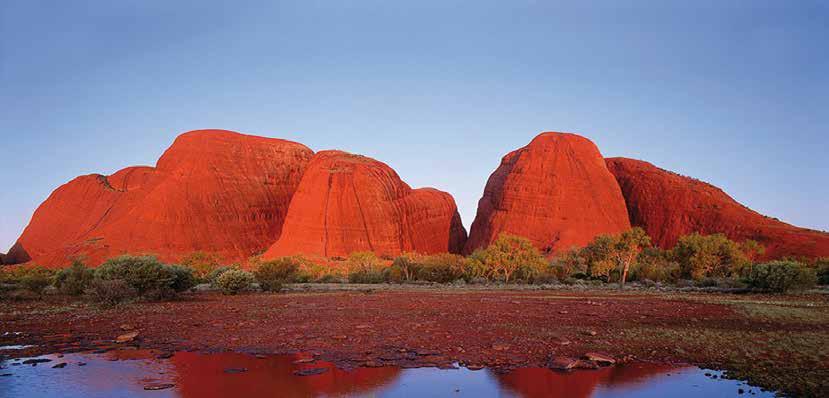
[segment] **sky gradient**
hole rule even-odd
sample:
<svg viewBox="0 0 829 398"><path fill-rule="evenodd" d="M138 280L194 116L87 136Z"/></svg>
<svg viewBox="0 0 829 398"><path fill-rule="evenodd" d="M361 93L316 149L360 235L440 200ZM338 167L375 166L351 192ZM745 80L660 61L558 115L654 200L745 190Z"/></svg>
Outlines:
<svg viewBox="0 0 829 398"><path fill-rule="evenodd" d="M829 1L578 1L417 1L406 5L383 1L208 2L128 1L5 1L0 2L0 132L2 139L0 206L0 252L5 252L21 233L35 209L56 187L83 173L109 174L129 165L152 165L178 134L194 129L217 128L299 141L315 150L340 149L369 156L390 164L412 187L433 186L455 196L465 226L471 225L486 180L504 154L527 143L541 131L573 131L594 140L604 155L634 157L717 185L746 206L797 225L829 231L829 23Z"/></svg>

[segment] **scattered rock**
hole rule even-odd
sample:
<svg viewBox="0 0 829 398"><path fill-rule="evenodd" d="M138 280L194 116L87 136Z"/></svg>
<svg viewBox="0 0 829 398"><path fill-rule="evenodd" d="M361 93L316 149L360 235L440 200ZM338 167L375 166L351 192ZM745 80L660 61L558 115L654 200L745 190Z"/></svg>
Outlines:
<svg viewBox="0 0 829 398"><path fill-rule="evenodd" d="M573 358L565 357L555 357L549 362L548 366L550 369L562 371L569 371L577 367L579 360Z"/></svg>
<svg viewBox="0 0 829 398"><path fill-rule="evenodd" d="M85 366L88 365L84 362L80 362L76 365L81 366Z"/></svg>
<svg viewBox="0 0 829 398"><path fill-rule="evenodd" d="M31 359L25 360L21 364L28 365L35 365L39 363L45 363L50 362L53 360L46 358L35 358Z"/></svg>
<svg viewBox="0 0 829 398"><path fill-rule="evenodd" d="M509 344L500 343L496 343L492 345L491 348L496 351L504 351L509 350L510 346Z"/></svg>
<svg viewBox="0 0 829 398"><path fill-rule="evenodd" d="M596 336L597 334L597 332L592 330L588 330L583 332L584 335L592 336Z"/></svg>
<svg viewBox="0 0 829 398"><path fill-rule="evenodd" d="M294 361L293 360L293 364L302 364L315 362L317 360L314 358L301 358Z"/></svg>
<svg viewBox="0 0 829 398"><path fill-rule="evenodd" d="M124 331L129 331L134 330L134 327L132 325L126 324L122 324L121 326L120 324L120 329Z"/></svg>
<svg viewBox="0 0 829 398"><path fill-rule="evenodd" d="M466 368L470 370L475 371L479 370L484 369L484 366L479 364L468 364L467 366L466 364Z"/></svg>
<svg viewBox="0 0 829 398"><path fill-rule="evenodd" d="M309 369L305 369L297 370L293 372L293 375L298 376L310 376L319 375L324 373L328 371L328 368L311 368Z"/></svg>
<svg viewBox="0 0 829 398"><path fill-rule="evenodd" d="M602 366L610 366L616 364L616 359L606 354L593 352L589 352L584 355L583 359L591 361L596 363Z"/></svg>
<svg viewBox="0 0 829 398"><path fill-rule="evenodd" d="M132 332L121 335L116 338L116 342L119 343L125 343L133 341L139 335L139 331L132 331Z"/></svg>
<svg viewBox="0 0 829 398"><path fill-rule="evenodd" d="M174 354L171 352L164 352L155 357L158 359L167 359L171 358Z"/></svg>
<svg viewBox="0 0 829 398"><path fill-rule="evenodd" d="M347 336L343 335L336 335L331 337L334 339L337 340L343 340L347 339Z"/></svg>
<svg viewBox="0 0 829 398"><path fill-rule="evenodd" d="M169 383L151 383L153 384L148 384L143 387L144 390L154 391L157 390L162 390L169 389L175 387L175 384Z"/></svg>
<svg viewBox="0 0 829 398"><path fill-rule="evenodd" d="M237 374L246 372L249 370L246 368L226 368L225 370L224 368L224 373L231 374Z"/></svg>
<svg viewBox="0 0 829 398"><path fill-rule="evenodd" d="M4 374L0 374L0 377L9 377L13 375L12 373L2 373Z"/></svg>
<svg viewBox="0 0 829 398"><path fill-rule="evenodd" d="M51 368L56 368L61 369L66 367L67 365L67 363L66 362L62 362L57 364L56 364Z"/></svg>

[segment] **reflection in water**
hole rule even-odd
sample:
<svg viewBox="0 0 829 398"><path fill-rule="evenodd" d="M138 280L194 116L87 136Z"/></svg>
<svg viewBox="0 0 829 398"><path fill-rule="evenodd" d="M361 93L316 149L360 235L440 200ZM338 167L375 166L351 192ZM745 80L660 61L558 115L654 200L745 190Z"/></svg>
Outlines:
<svg viewBox="0 0 829 398"><path fill-rule="evenodd" d="M387 368L365 368L348 371L339 370L328 362L296 363L300 355L258 357L234 353L212 354L178 353L168 360L155 360L157 353L139 350L121 350L99 355L87 354L71 354L64 357L45 356L53 361L34 366L22 364L23 359L0 362L0 378L0 397L25 397L58 396L63 398L84 397L250 397L265 396L298 397L335 396L353 397L374 396L387 397L412 396L489 397L625 397L738 396L738 388L755 392L759 396L773 396L737 382L706 377L703 370L694 367L678 368L645 364L635 364L592 371L579 371L565 374L537 368L520 369L504 375L496 375L485 370L471 371L466 369L442 370L431 368L409 369ZM174 383L174 388L158 391L145 391L143 387L155 383ZM325 368L325 373L312 376L295 376L294 371ZM66 362L66 368L55 368L51 366Z"/></svg>
<svg viewBox="0 0 829 398"><path fill-rule="evenodd" d="M175 379L181 397L223 397L232 396L247 397L271 395L278 391L280 397L306 397L320 395L350 395L357 396L374 390L394 380L401 371L397 368L362 368L351 371L345 371L338 369L331 363L319 361L313 363L293 364L302 356L271 356L261 359L249 355L230 353L215 355L204 355L192 353L179 353L171 359L178 377ZM323 373L313 376L294 376L293 371L318 368L328 369ZM233 369L239 373L228 374L225 369Z"/></svg>

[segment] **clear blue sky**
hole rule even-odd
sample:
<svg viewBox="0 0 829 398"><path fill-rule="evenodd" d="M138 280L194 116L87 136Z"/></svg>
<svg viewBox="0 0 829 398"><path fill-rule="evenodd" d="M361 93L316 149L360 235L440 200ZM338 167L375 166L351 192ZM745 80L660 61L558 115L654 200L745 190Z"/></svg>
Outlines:
<svg viewBox="0 0 829 398"><path fill-rule="evenodd" d="M802 226L829 230L829 1L573 1L415 1L410 2L366 1L224 2L3 0L0 4L0 183L0 251L11 246L36 208L54 188L77 175L98 172L107 174L129 165L152 164L179 133L196 128L220 128L299 141L316 150L335 148L368 155L388 163L412 186L433 186L454 194L466 226L470 225L486 180L506 152L524 145L540 131L572 131L593 139L606 156L629 156L713 183L756 210Z"/></svg>

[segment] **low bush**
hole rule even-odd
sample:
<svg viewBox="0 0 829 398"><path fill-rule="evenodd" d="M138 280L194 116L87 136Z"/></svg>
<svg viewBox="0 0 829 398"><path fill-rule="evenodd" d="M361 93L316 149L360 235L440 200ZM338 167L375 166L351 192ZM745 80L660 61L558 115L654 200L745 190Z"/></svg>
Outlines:
<svg viewBox="0 0 829 398"><path fill-rule="evenodd" d="M237 266L234 265L230 266L222 266L213 270L207 276L205 281L214 287L218 287L217 282L219 277L226 272L232 270L237 270L241 269Z"/></svg>
<svg viewBox="0 0 829 398"><path fill-rule="evenodd" d="M100 279L96 278L91 281L88 291L89 297L94 301L104 306L111 307L131 301L136 300L139 296L136 290L125 281L121 279Z"/></svg>
<svg viewBox="0 0 829 398"><path fill-rule="evenodd" d="M205 252L197 251L190 254L183 258L179 262L180 265L192 269L194 277L200 282L204 282L208 281L208 276L215 270L221 267L220 259L217 255Z"/></svg>
<svg viewBox="0 0 829 398"><path fill-rule="evenodd" d="M180 265L167 265L166 267L173 276L173 280L170 287L177 293L181 293L189 290L196 286L198 282L195 271L191 268Z"/></svg>
<svg viewBox="0 0 829 398"><path fill-rule="evenodd" d="M38 296L42 294L46 288L52 285L55 275L55 271L38 266L15 266L5 270L4 282L10 285L10 288L24 290Z"/></svg>
<svg viewBox="0 0 829 398"><path fill-rule="evenodd" d="M350 255L348 259L348 271L349 269L348 279L350 283L382 283L385 279L383 263L379 260L373 252L355 252Z"/></svg>
<svg viewBox="0 0 829 398"><path fill-rule="evenodd" d="M124 255L108 260L95 270L95 278L102 280L122 280L132 288L140 296L152 300L172 299L176 294L192 288L196 282L195 277L192 270L186 267L165 265L152 256L136 256Z"/></svg>
<svg viewBox="0 0 829 398"><path fill-rule="evenodd" d="M79 260L75 260L70 267L61 270L57 272L54 283L59 292L69 295L75 296L79 296L84 294L86 290L90 288L95 276L95 271L87 267Z"/></svg>
<svg viewBox="0 0 829 398"><path fill-rule="evenodd" d="M293 282L298 275L301 265L301 260L294 257L282 257L274 260L260 263L253 273L262 290L277 292L281 290L284 283Z"/></svg>
<svg viewBox="0 0 829 398"><path fill-rule="evenodd" d="M466 274L465 271L467 264L466 259L462 256L454 254L443 253L421 257L414 267L415 275L415 279L426 281L441 283L449 283L464 278Z"/></svg>
<svg viewBox="0 0 829 398"><path fill-rule="evenodd" d="M398 283L412 281L416 278L419 268L416 255L406 253L394 258L391 265L386 272L386 279L391 282Z"/></svg>
<svg viewBox="0 0 829 398"><path fill-rule="evenodd" d="M255 281L255 277L252 273L238 269L231 269L222 273L216 280L216 284L222 291L225 295L235 295L244 291L250 290Z"/></svg>
<svg viewBox="0 0 829 398"><path fill-rule="evenodd" d="M697 280L707 277L722 278L744 274L750 262L742 247L722 234L704 235L694 233L681 237L672 251L672 257L680 266L682 277Z"/></svg>
<svg viewBox="0 0 829 398"><path fill-rule="evenodd" d="M766 263L754 265L746 279L746 281L750 287L760 289L767 291L783 293L795 290L803 290L811 288L815 286L817 280L815 270L807 267L802 263L791 261L774 261Z"/></svg>
<svg viewBox="0 0 829 398"><path fill-rule="evenodd" d="M821 285L829 285L829 258L821 258L815 261L815 266L817 277L817 283Z"/></svg>
<svg viewBox="0 0 829 398"><path fill-rule="evenodd" d="M507 283L514 282L527 282L548 271L549 265L547 261L527 238L505 234L501 235L485 249L478 252L473 261L478 261L487 274L489 279Z"/></svg>

